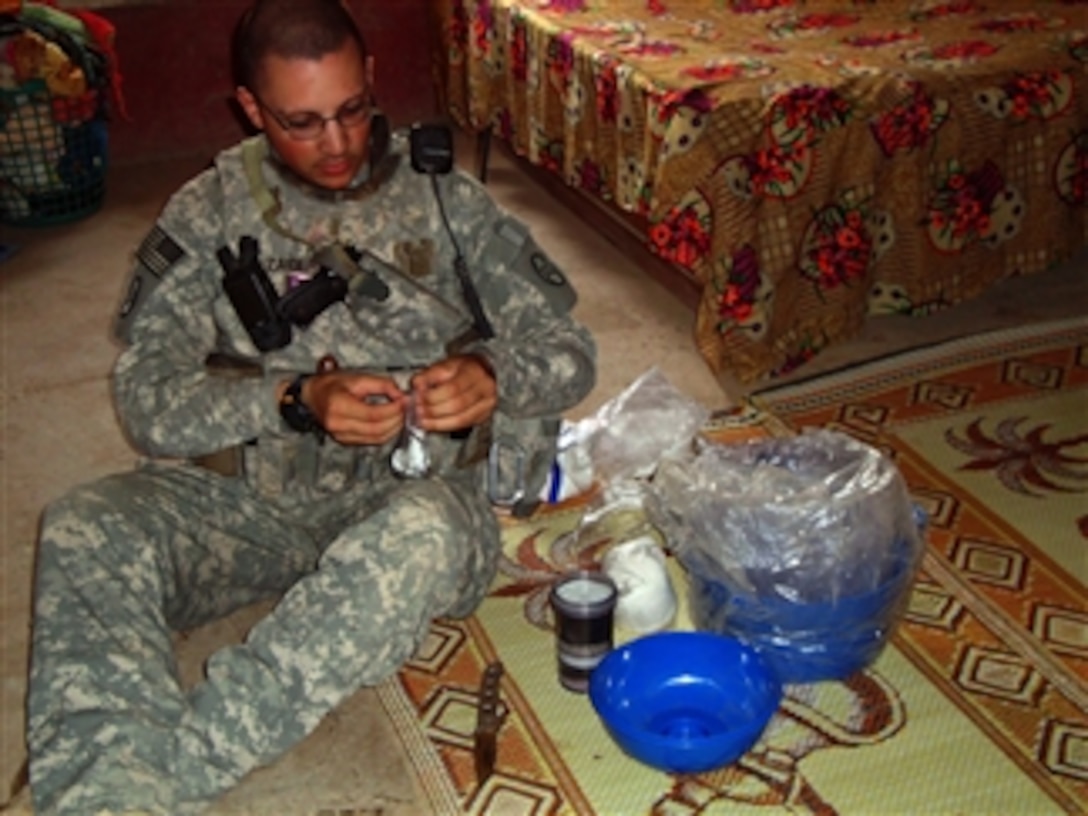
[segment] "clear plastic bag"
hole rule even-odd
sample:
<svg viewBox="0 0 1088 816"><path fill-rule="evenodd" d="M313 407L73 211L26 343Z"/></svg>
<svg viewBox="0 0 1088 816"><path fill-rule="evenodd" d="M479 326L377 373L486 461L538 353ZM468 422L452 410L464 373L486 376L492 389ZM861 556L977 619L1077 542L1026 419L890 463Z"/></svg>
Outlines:
<svg viewBox="0 0 1088 816"><path fill-rule="evenodd" d="M818 429L789 438L760 440L737 445L706 444L695 454L662 461L646 491L646 510L689 575L691 614L697 627L730 633L780 653L781 668L788 680L839 676L872 660L901 612L922 552L922 520L893 461L876 449L842 433Z"/></svg>
<svg viewBox="0 0 1088 816"><path fill-rule="evenodd" d="M593 418L593 431L589 436L589 449L595 475L599 483L608 483L624 479L649 477L662 459L688 447L708 418L709 413L703 406L677 391L658 368L654 367L643 374L618 396L602 407Z"/></svg>
<svg viewBox="0 0 1088 816"><path fill-rule="evenodd" d="M556 462L541 499L553 503L596 486L626 506L634 494L637 505L641 505L641 487L636 483L651 476L662 459L690 449L695 438L709 416L709 411L674 388L658 368L654 367L645 372L621 393L605 404L593 415L574 423L565 423L560 433Z"/></svg>
<svg viewBox="0 0 1088 816"><path fill-rule="evenodd" d="M598 488L586 507L575 535L579 541L590 542L608 538L619 543L655 532L645 513L645 486L662 461L690 454L700 431L709 416L709 411L673 387L657 367L647 370L621 393L605 404L593 415L566 429L559 462L576 463L579 482Z"/></svg>

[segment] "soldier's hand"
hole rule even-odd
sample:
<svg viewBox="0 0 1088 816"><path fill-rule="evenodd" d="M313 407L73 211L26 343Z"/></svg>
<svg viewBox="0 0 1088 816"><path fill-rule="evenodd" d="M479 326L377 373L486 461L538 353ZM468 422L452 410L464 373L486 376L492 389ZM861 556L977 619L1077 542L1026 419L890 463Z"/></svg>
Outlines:
<svg viewBox="0 0 1088 816"><path fill-rule="evenodd" d="M395 438L403 426L408 398L391 378L348 371L333 371L315 375L305 381L302 391L303 402L315 415L329 436L343 445L381 445Z"/></svg>
<svg viewBox="0 0 1088 816"><path fill-rule="evenodd" d="M467 354L449 357L417 373L412 380L413 393L416 397L417 417L422 429L429 431L452 431L470 427L485 421L495 410L498 399L496 382L490 368L482 357Z"/></svg>

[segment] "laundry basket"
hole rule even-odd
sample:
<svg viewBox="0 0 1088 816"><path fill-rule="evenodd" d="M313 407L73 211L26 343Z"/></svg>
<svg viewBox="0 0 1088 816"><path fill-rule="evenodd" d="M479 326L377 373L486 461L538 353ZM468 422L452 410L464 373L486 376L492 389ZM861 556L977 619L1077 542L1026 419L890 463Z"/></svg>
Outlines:
<svg viewBox="0 0 1088 816"><path fill-rule="evenodd" d="M107 168L109 75L104 57L92 46L76 39L70 33L37 20L8 17L0 19L0 146L0 222L20 226L47 226L80 219L98 210L104 200Z"/></svg>

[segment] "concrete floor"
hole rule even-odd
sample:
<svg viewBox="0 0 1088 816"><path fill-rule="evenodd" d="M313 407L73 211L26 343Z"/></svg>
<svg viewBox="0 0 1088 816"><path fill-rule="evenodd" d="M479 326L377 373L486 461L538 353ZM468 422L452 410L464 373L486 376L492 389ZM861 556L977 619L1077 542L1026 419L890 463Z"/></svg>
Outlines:
<svg viewBox="0 0 1088 816"><path fill-rule="evenodd" d="M18 247L14 255L0 262L0 514L3 520L0 560L0 803L24 759L23 718L32 567L38 517L43 505L77 483L131 466L136 458L119 433L109 401L106 379L117 350L108 337L108 325L119 300L133 253L169 192L204 166L204 159L184 159L114 168L105 205L98 214L72 225L32 231L4 229L0 244ZM725 407L741 390L716 379L696 352L691 336L692 314L579 217L555 203L501 152L494 152L488 182L498 201L530 224L539 242L568 273L581 294L576 314L593 330L599 345L599 383L572 417L588 415L654 364L661 368L677 388L711 408ZM372 692L363 691L323 724L320 730L269 772L248 778L216 811L292 814L313 813L326 806L380 809L387 816L421 812L421 798L388 723ZM1028 279L1012 279L974 302L927 319L880 318L854 341L834 348L794 374L794 379L908 347L993 328L1085 312L1088 301L1088 254L1060 269ZM180 643L183 678L189 683L198 676L203 658L217 645L240 638L262 610L247 610Z"/></svg>

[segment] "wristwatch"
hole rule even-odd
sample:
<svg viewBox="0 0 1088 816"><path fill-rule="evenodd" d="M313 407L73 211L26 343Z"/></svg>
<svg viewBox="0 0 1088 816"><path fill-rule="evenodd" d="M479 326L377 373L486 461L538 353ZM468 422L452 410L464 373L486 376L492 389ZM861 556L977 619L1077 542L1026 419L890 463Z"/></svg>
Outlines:
<svg viewBox="0 0 1088 816"><path fill-rule="evenodd" d="M299 374L290 384L281 398L279 405L279 410L282 418L291 429L299 433L308 433L320 430L320 424L315 416L304 403L302 399L302 388L305 381L312 375L308 374Z"/></svg>

